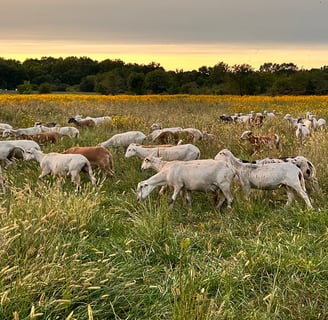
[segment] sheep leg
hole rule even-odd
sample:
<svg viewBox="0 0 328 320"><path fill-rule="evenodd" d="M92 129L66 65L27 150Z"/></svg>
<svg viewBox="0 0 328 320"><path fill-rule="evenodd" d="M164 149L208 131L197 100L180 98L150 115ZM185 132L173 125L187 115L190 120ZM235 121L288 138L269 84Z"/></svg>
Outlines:
<svg viewBox="0 0 328 320"><path fill-rule="evenodd" d="M301 197L305 202L306 204L309 208L313 208L313 207L307 194L303 189L299 188L294 188L294 189Z"/></svg>
<svg viewBox="0 0 328 320"><path fill-rule="evenodd" d="M184 198L189 207L191 207L191 195L190 191L187 190L183 190Z"/></svg>
<svg viewBox="0 0 328 320"><path fill-rule="evenodd" d="M291 187L286 186L287 191L287 195L288 199L287 198L286 206L289 206L293 201L295 197L294 192L293 192Z"/></svg>
<svg viewBox="0 0 328 320"><path fill-rule="evenodd" d="M74 184L75 182L76 188L77 186L77 191L81 190L80 189L80 179L81 181L80 177L79 172L75 171L72 171L71 174L71 180Z"/></svg>
<svg viewBox="0 0 328 320"><path fill-rule="evenodd" d="M177 197L181 190L183 186L175 186L174 189L174 191L172 195L169 203L170 209L172 209L175 202L177 198Z"/></svg>
<svg viewBox="0 0 328 320"><path fill-rule="evenodd" d="M40 179L44 177L45 176L49 175L51 172L50 170L43 170L39 176L38 179Z"/></svg>
<svg viewBox="0 0 328 320"><path fill-rule="evenodd" d="M159 192L159 196L162 197L164 194L167 188L167 185L163 185L160 190Z"/></svg>
<svg viewBox="0 0 328 320"><path fill-rule="evenodd" d="M219 211L221 207L225 200L227 200L227 204L228 208L231 208L231 205L233 201L233 197L230 190L230 185L221 185L220 190L219 188L220 194L220 199L217 204L217 208Z"/></svg>

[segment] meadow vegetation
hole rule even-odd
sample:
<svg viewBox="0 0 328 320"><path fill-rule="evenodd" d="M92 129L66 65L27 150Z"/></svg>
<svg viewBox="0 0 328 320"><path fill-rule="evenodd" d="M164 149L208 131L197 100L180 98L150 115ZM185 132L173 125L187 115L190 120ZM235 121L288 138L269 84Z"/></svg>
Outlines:
<svg viewBox="0 0 328 320"><path fill-rule="evenodd" d="M136 158L124 159L125 149L109 149L114 157L116 176L102 181L98 174L99 185L96 189L83 177L82 191L77 194L71 181L48 177L38 182L39 163L18 161L16 166L3 171L9 191L0 196L0 319L207 319L328 319L327 289L328 285L328 206L327 202L328 182L327 158L328 148L328 134L326 130L314 132L309 140L303 144L296 141L294 131L283 118L286 113L303 117L308 110L328 120L328 97L250 97L220 96L146 96L44 95L0 95L0 121L19 127L31 126L36 121L54 121L65 126L68 118L77 114L94 116L111 115L113 122L98 127L82 130L80 139L64 138L60 143L42 147L44 152L62 151L72 146L96 145L116 133L139 129L148 135L151 123L158 122L163 126L195 127L213 133L216 139L212 143L198 142L202 158L213 158L222 148L228 148L238 157L250 160L261 157L303 155L315 164L321 189L320 193L309 191L314 210L308 210L300 198L291 207L285 208L286 191L252 191L250 201L246 203L239 185L233 184L234 203L232 209L225 208L220 212L215 211L210 194L193 193L192 211L179 198L171 212L168 207L168 194L159 200L155 190L146 201L137 203L135 190L138 183L154 173L140 171L141 160ZM225 113L275 110L279 113L275 120L265 122L262 128L254 128L255 133L279 133L284 151L267 150L251 158L251 145L238 140L245 127L240 124L226 124L219 121L218 116Z"/></svg>

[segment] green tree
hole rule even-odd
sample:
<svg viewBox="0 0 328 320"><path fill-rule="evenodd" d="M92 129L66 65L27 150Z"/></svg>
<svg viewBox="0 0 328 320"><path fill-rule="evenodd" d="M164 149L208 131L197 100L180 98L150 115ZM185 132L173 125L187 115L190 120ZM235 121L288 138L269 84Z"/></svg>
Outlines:
<svg viewBox="0 0 328 320"><path fill-rule="evenodd" d="M146 89L150 91L150 93L157 94L168 92L170 85L169 76L165 71L158 69L160 70L155 70L148 73L147 74L145 78L145 85Z"/></svg>
<svg viewBox="0 0 328 320"><path fill-rule="evenodd" d="M40 84L40 85L38 89L38 92L41 94L51 93L52 89L51 84L49 83L44 83Z"/></svg>
<svg viewBox="0 0 328 320"><path fill-rule="evenodd" d="M133 72L128 76L127 83L128 89L129 91L137 94L140 95L144 93L145 81L145 76L143 73L139 72Z"/></svg>
<svg viewBox="0 0 328 320"><path fill-rule="evenodd" d="M30 82L25 80L24 83L17 86L17 89L20 94L28 94L32 93L32 86Z"/></svg>
<svg viewBox="0 0 328 320"><path fill-rule="evenodd" d="M94 92L95 90L96 80L96 76L94 75L88 75L82 79L79 87L81 92Z"/></svg>
<svg viewBox="0 0 328 320"><path fill-rule="evenodd" d="M118 94L123 93L126 91L124 80L116 69L108 72L97 75L96 80L95 91L100 93L103 94L110 94L114 95Z"/></svg>

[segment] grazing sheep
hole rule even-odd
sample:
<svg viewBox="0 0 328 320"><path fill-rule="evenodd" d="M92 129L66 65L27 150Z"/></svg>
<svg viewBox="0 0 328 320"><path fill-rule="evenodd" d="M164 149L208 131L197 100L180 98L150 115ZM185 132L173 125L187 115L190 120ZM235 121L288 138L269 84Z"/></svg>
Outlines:
<svg viewBox="0 0 328 320"><path fill-rule="evenodd" d="M267 112L269 111L265 110L264 109L263 114L266 119L274 119L275 117L275 115L276 111L274 110L271 112Z"/></svg>
<svg viewBox="0 0 328 320"><path fill-rule="evenodd" d="M80 174L82 171L87 173L89 179L94 186L96 184L96 180L93 174L90 162L88 160L86 157L80 154L71 154L51 153L45 154L41 151L34 149L29 149L24 152L24 159L28 161L29 160L36 160L40 165L42 171L39 180L45 176L50 174L54 176L60 176L65 177L71 174L71 180L76 184L78 191L80 188Z"/></svg>
<svg viewBox="0 0 328 320"><path fill-rule="evenodd" d="M7 167L16 163L12 161L15 157L16 153L20 153L20 154L24 152L24 149L18 146L17 146L10 142L6 141L0 141L0 160L2 160L6 162L6 167Z"/></svg>
<svg viewBox="0 0 328 320"><path fill-rule="evenodd" d="M228 206L229 208L233 200L230 190L230 186L235 173L231 166L225 162L208 159L204 160L186 161L175 161L170 165L165 167L156 174L146 180L139 182L137 186L137 196L139 200L143 200L149 195L152 190L158 186L168 185L174 189L174 191L170 201L170 207L172 208L180 191L184 191L185 198L190 206L191 204L191 200L190 191L213 192L215 199L217 209L220 209L224 201L227 200ZM217 202L218 194L220 192L220 200Z"/></svg>
<svg viewBox="0 0 328 320"><path fill-rule="evenodd" d="M164 128L162 129L158 124L154 124L153 123L152 128L156 128L148 135L147 139L150 141L154 142L159 135L165 132L175 133L184 130L180 127L172 127Z"/></svg>
<svg viewBox="0 0 328 320"><path fill-rule="evenodd" d="M90 119L84 119L78 120L74 118L69 118L68 121L68 123L71 123L80 128L88 128L95 127L96 125L94 120Z"/></svg>
<svg viewBox="0 0 328 320"><path fill-rule="evenodd" d="M2 134L3 137L14 136L18 136L23 134L27 135L36 134L41 132L41 128L39 126L36 126L32 127L15 129L5 129Z"/></svg>
<svg viewBox="0 0 328 320"><path fill-rule="evenodd" d="M112 176L115 174L114 170L113 159L112 154L105 147L99 146L88 146L84 147L73 147L66 150L61 153L66 154L81 154L86 157L89 161L93 169L94 168L99 168L103 173L103 177L105 177L107 173L108 174Z"/></svg>
<svg viewBox="0 0 328 320"><path fill-rule="evenodd" d="M43 145L49 143L57 143L62 137L62 135L61 134L57 132L53 132L49 131L50 132L42 132L37 134L25 135L26 134L18 135L17 138L18 138L26 140L32 140L36 142L41 145Z"/></svg>
<svg viewBox="0 0 328 320"><path fill-rule="evenodd" d="M90 119L94 121L96 126L98 126L107 122L111 122L112 121L112 117L108 116L92 117L88 116L84 118L86 119Z"/></svg>
<svg viewBox="0 0 328 320"><path fill-rule="evenodd" d="M139 143L137 144L143 143L146 138L146 136L143 132L139 131L130 131L126 132L113 135L111 138L97 145L102 146L107 148L110 147L126 147L130 145L132 143Z"/></svg>
<svg viewBox="0 0 328 320"><path fill-rule="evenodd" d="M63 126L65 127L59 127L57 131L61 134L61 135L70 137L71 138L78 138L80 137L80 133L78 129L75 127L67 126Z"/></svg>
<svg viewBox="0 0 328 320"><path fill-rule="evenodd" d="M297 166L302 172L305 180L309 181L312 185L312 186L315 191L319 191L320 189L317 177L316 176L316 169L312 162L303 156L297 156L295 157L270 158L259 159L254 161L252 161L252 163L259 164L278 163L289 162Z"/></svg>
<svg viewBox="0 0 328 320"><path fill-rule="evenodd" d="M244 163L237 158L227 149L223 149L215 156L215 160L225 161L231 165L235 170L245 193L247 199L249 198L250 190L251 188L265 190L274 190L280 188L281 186L285 186L287 190L288 201L287 201L286 205L290 205L294 198L294 191L302 197L308 207L313 208L306 192L304 178L301 170L293 164L288 162L280 163L270 163L261 165L246 163Z"/></svg>
<svg viewBox="0 0 328 320"><path fill-rule="evenodd" d="M186 161L198 159L200 158L200 152L199 148L191 144L183 144L175 146L168 147L158 146L144 146L138 145L134 143L131 143L126 150L125 157L128 158L135 156L139 157L139 158L143 159L147 156L153 155L154 156L160 157L164 160L168 161L177 160L182 160Z"/></svg>
<svg viewBox="0 0 328 320"><path fill-rule="evenodd" d="M259 136L256 136L249 130L245 131L244 131L240 138L242 140L247 140L252 144L253 154L257 153L257 152L265 146L268 146L271 150L273 146L275 146L277 150L282 151L282 148L279 136L276 134L271 134Z"/></svg>

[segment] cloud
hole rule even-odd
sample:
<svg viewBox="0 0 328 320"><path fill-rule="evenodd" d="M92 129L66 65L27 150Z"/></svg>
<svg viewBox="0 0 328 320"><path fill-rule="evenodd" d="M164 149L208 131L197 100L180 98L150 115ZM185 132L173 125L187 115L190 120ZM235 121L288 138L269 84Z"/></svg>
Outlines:
<svg viewBox="0 0 328 320"><path fill-rule="evenodd" d="M277 0L273 1L253 0L178 0L167 0L163 1L149 0L55 0L42 1L38 0L13 0L1 6L0 39L33 39L95 41L106 43L206 43L234 42L241 43L270 43L274 42L285 43L326 43L326 35L328 31L328 5L327 1L307 0Z"/></svg>

